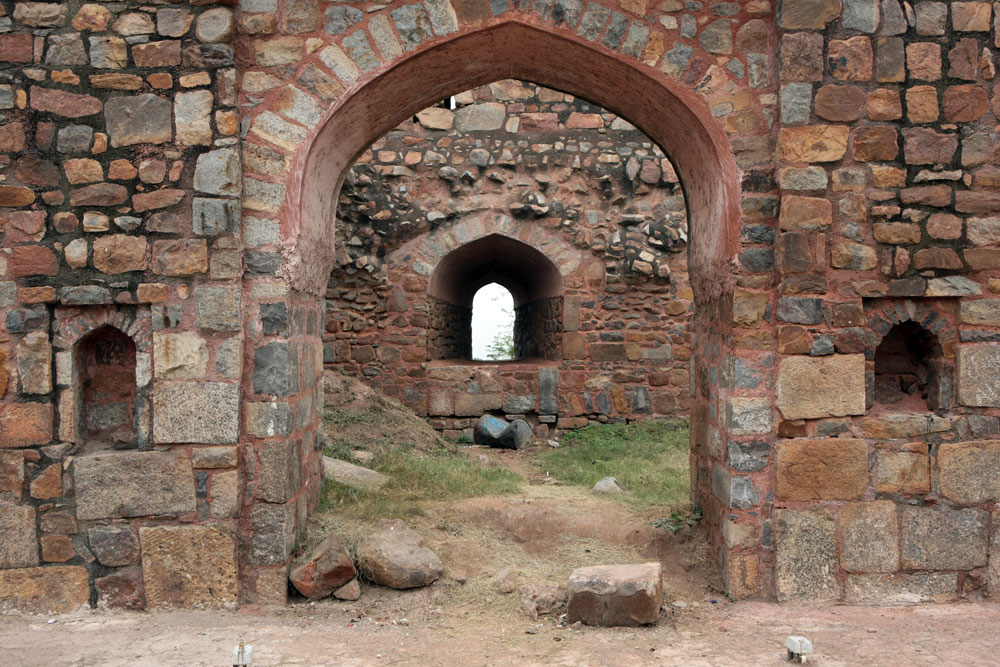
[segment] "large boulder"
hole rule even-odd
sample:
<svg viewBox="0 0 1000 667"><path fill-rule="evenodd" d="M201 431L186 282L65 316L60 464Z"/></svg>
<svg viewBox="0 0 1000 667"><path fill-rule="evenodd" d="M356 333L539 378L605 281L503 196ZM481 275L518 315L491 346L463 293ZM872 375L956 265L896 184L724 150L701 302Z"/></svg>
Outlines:
<svg viewBox="0 0 1000 667"><path fill-rule="evenodd" d="M635 626L655 623L659 616L662 600L661 566L658 562L641 564L598 566L578 568L570 576L568 588L569 598L567 614L567 622L571 624L578 621L588 625L603 626Z"/></svg>
<svg viewBox="0 0 1000 667"><path fill-rule="evenodd" d="M399 521L382 522L370 533L359 540L356 547L357 566L368 579L377 584L396 589L406 589L430 585L443 574L444 567L437 555L426 546L422 537Z"/></svg>
<svg viewBox="0 0 1000 667"><path fill-rule="evenodd" d="M310 599L315 600L327 597L355 578L356 570L351 558L342 542L335 534L331 534L315 547L294 562L290 570L289 577L293 585L301 594Z"/></svg>
<svg viewBox="0 0 1000 667"><path fill-rule="evenodd" d="M521 449L530 443L533 432L531 427L526 421L519 419L509 422L503 419L490 415L483 415L477 420L474 430L474 440L476 444L488 446L493 448L512 449Z"/></svg>

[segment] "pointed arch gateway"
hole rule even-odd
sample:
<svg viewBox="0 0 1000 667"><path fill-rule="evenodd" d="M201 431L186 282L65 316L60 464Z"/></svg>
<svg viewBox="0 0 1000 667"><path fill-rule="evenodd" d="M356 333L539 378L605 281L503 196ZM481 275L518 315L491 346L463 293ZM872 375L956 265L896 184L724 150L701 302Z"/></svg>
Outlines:
<svg viewBox="0 0 1000 667"><path fill-rule="evenodd" d="M683 82L652 66L661 56L644 61L642 48L610 48L578 31L546 3L517 3L492 18L451 16L452 25L443 33L436 29L413 42L401 34L403 48L378 62L376 57L351 60L347 38L317 51L297 69L307 90L304 73L320 64L336 74L347 88L318 119L298 119L285 91L269 94L249 117L248 141L279 147L287 158L281 174L253 175L245 181L244 207L279 219L282 277L290 288L286 299L319 320L326 286L335 258L333 229L341 186L352 164L368 146L414 113L450 95L501 79L520 79L579 96L626 119L652 139L670 156L684 188L689 222L689 275L696 305L691 366L693 405L691 413L692 498L703 510L726 587L734 597L766 596L772 552L761 543L762 524L770 514L770 500L736 493L751 483L746 475L733 474L728 461L725 416L726 392L717 370L731 361L733 303L741 218L742 179L726 132L713 114L707 97L729 97L734 90L715 91L710 72L715 58L706 54L699 74ZM310 362L309 366L291 369L299 396L313 398L323 364ZM321 358L322 341L313 329L297 342L292 332L288 346L311 346ZM746 538L737 544L725 537L724 528L736 519L749 528ZM312 469L307 486L310 507L318 503L319 473ZM261 581L271 563L254 561L251 553L252 570L244 575ZM279 136L284 121L278 114L297 120L291 138ZM283 192L281 205L258 204L257 192L273 199L274 192ZM659 29L634 17L631 24L651 34ZM379 15L417 6L392 3ZM309 427L320 430L319 411L314 408ZM257 353L276 344L257 343L252 367L257 366ZM751 473L762 480L771 474L766 466ZM453 7L445 2L426 2L426 6ZM364 24L373 36L373 16ZM277 126L268 130L264 115ZM244 509L253 516L257 505Z"/></svg>

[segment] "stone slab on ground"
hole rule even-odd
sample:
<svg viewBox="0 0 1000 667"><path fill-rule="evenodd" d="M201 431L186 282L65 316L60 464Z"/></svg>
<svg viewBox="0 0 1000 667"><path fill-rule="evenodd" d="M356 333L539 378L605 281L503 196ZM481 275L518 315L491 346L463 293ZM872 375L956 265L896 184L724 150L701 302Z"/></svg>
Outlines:
<svg viewBox="0 0 1000 667"><path fill-rule="evenodd" d="M587 625L608 626L632 626L652 624L657 621L662 603L661 565L657 563L597 566L576 569L570 576L568 587L569 596L567 622L571 624L579 621Z"/></svg>
<svg viewBox="0 0 1000 667"><path fill-rule="evenodd" d="M324 455L323 460L324 471L326 478L355 489L372 491L380 489L390 478L386 475L373 470Z"/></svg>
<svg viewBox="0 0 1000 667"><path fill-rule="evenodd" d="M356 546L357 567L368 579L382 586L399 589L415 588L431 584L443 574L444 566L436 554L426 546L422 537L399 521L390 521L382 523L371 532L360 539Z"/></svg>

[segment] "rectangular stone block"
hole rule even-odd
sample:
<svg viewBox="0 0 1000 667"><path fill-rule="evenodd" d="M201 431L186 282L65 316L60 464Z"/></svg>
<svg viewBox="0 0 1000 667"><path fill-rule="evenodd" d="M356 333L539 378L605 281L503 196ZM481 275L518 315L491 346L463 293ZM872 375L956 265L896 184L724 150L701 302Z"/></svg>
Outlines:
<svg viewBox="0 0 1000 667"><path fill-rule="evenodd" d="M783 359L779 365L776 404L786 420L821 418L865 414L865 362L863 354L836 354L822 357L795 356Z"/></svg>
<svg viewBox="0 0 1000 667"><path fill-rule="evenodd" d="M894 574L849 574L845 581L845 603L854 604L895 605L950 601L958 598L957 573L896 573Z"/></svg>
<svg viewBox="0 0 1000 667"><path fill-rule="evenodd" d="M868 478L868 459L866 442L860 439L828 438L824 439L798 439L779 441L777 448L776 497L783 500L847 500L860 498L867 488Z"/></svg>
<svg viewBox="0 0 1000 667"><path fill-rule="evenodd" d="M958 400L961 405L976 407L1000 407L1000 382L996 381L1000 373L1000 345L982 344L980 345L962 345L958 351Z"/></svg>
<svg viewBox="0 0 1000 667"><path fill-rule="evenodd" d="M190 459L186 455L167 452L118 452L77 458L74 463L74 477L77 499L77 518L83 520L106 518L172 515L194 512L196 508L194 478Z"/></svg>
<svg viewBox="0 0 1000 667"><path fill-rule="evenodd" d="M942 443L937 456L941 495L954 503L968 505L975 505L1000 499L1000 440Z"/></svg>
<svg viewBox="0 0 1000 667"><path fill-rule="evenodd" d="M574 570L569 579L567 618L568 623L581 622L588 625L601 626L634 626L652 624L658 619L662 603L661 564L657 563L585 567Z"/></svg>
<svg viewBox="0 0 1000 667"><path fill-rule="evenodd" d="M1000 598L1000 510L995 510L991 512L991 525L988 562L987 571L987 592L989 596L995 600Z"/></svg>
<svg viewBox="0 0 1000 667"><path fill-rule="evenodd" d="M232 533L214 526L157 526L140 528L140 540L142 551L142 570L148 608L164 607L197 608L235 608L237 601L237 564L236 539Z"/></svg>
<svg viewBox="0 0 1000 667"><path fill-rule="evenodd" d="M455 415L461 417L480 416L485 413L494 410L500 410L502 406L502 398L500 393L477 394L459 393L454 397L455 409Z"/></svg>
<svg viewBox="0 0 1000 667"><path fill-rule="evenodd" d="M250 516L252 534L250 540L250 561L256 565L273 565L287 563L295 544L296 535L295 528L295 509L292 503L278 505L261 503L253 507Z"/></svg>
<svg viewBox="0 0 1000 667"><path fill-rule="evenodd" d="M726 400L728 432L734 435L754 435L767 434L772 431L772 405L770 400L765 398L744 398L734 397Z"/></svg>
<svg viewBox="0 0 1000 667"><path fill-rule="evenodd" d="M899 568L898 528L895 503L891 501L875 501L877 502L853 503L842 508L839 514L841 537L841 568L851 572L896 572Z"/></svg>
<svg viewBox="0 0 1000 667"><path fill-rule="evenodd" d="M78 566L52 566L50 567L34 567L19 569L0 569L0 608L13 609L26 613L69 613L87 606L89 602L88 570Z"/></svg>
<svg viewBox="0 0 1000 667"><path fill-rule="evenodd" d="M929 455L912 452L902 452L881 450L876 453L877 466L876 479L876 491L882 493L917 494L927 494L930 489Z"/></svg>
<svg viewBox="0 0 1000 667"><path fill-rule="evenodd" d="M820 601L839 599L840 591L836 576L838 566L834 522L828 513L793 510L780 510L776 515L776 540L775 581L778 600L782 602L798 600Z"/></svg>
<svg viewBox="0 0 1000 667"><path fill-rule="evenodd" d="M160 381L155 383L153 398L154 421L153 426L153 435L155 443L235 444L239 437L240 386L236 384L212 382L190 382Z"/></svg>
<svg viewBox="0 0 1000 667"><path fill-rule="evenodd" d="M36 515L34 508L26 505L5 505L0 505L0 568L21 568L39 565L39 558L37 538Z"/></svg>
<svg viewBox="0 0 1000 667"><path fill-rule="evenodd" d="M915 570L968 570L986 565L989 513L976 509L953 509L945 507L924 507L902 506L900 510L901 521L900 525L903 568Z"/></svg>
<svg viewBox="0 0 1000 667"><path fill-rule="evenodd" d="M299 458L300 446L299 441L279 440L260 444L260 459L261 463L260 476L256 489L255 497L270 502L281 503L286 501L301 487L301 462Z"/></svg>

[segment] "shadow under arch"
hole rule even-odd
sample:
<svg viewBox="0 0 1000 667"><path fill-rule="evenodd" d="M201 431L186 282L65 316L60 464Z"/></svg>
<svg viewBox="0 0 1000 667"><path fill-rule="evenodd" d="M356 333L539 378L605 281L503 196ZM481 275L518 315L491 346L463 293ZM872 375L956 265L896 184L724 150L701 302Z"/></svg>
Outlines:
<svg viewBox="0 0 1000 667"><path fill-rule="evenodd" d="M689 271L696 300L705 301L732 292L740 216L740 179L726 134L713 117L703 97L652 68L567 33L526 24L512 17L498 23L436 39L347 92L317 125L307 149L299 152L292 167L284 214L286 239L293 244L287 265L291 284L305 293L321 293L332 265L334 236L330 231L341 186L350 166L371 143L416 112L457 92L505 78L521 79L577 95L618 114L643 131L671 157L684 187L690 227Z"/></svg>
<svg viewBox="0 0 1000 667"><path fill-rule="evenodd" d="M471 324L473 300L480 288L491 283L498 283L510 292L514 302L514 359L539 358L559 359L563 282L559 268L541 252L519 240L499 234L490 234L455 248L441 259L431 275L428 288L436 331L429 332L429 355L432 360L452 358L472 359L472 335Z"/></svg>

